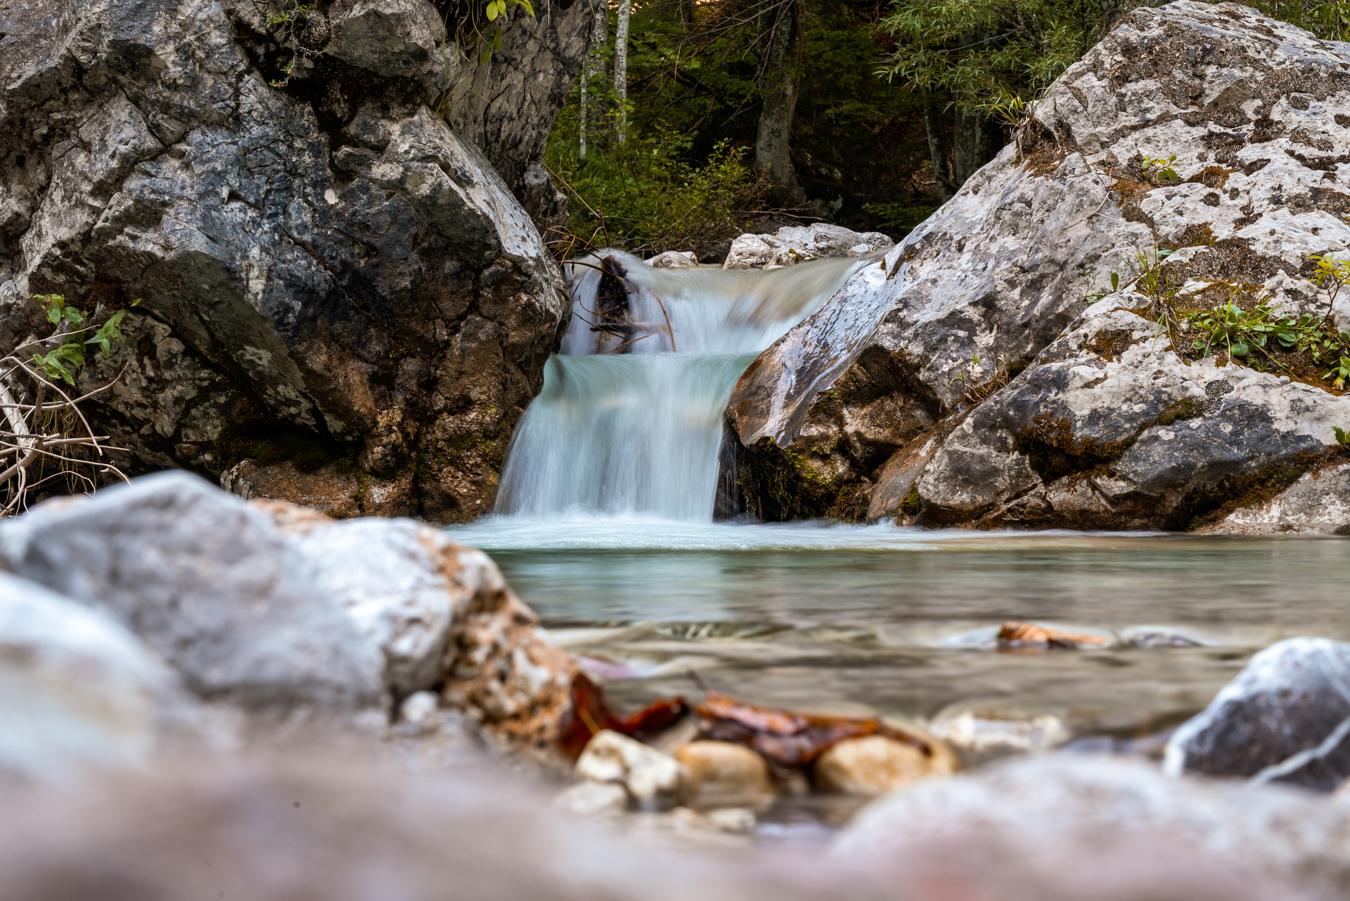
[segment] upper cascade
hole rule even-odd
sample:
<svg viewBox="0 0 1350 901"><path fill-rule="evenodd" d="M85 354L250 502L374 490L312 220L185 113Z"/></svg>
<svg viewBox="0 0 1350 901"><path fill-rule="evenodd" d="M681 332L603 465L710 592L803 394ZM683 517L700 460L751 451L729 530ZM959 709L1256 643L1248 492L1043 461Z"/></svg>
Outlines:
<svg viewBox="0 0 1350 901"><path fill-rule="evenodd" d="M536 518L583 515L630 516L707 522L712 520L724 410L733 385L755 356L826 302L862 262L856 258L818 260L774 270L731 270L708 267L659 269L622 250L600 250L567 265L574 314L562 343L562 354L547 362L544 389L521 420L504 469L495 512Z"/></svg>

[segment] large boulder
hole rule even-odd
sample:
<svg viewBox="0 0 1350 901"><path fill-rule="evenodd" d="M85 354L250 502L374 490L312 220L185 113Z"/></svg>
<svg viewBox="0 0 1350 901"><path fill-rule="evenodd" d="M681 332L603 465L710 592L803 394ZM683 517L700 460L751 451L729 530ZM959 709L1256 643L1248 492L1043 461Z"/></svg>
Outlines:
<svg viewBox="0 0 1350 901"><path fill-rule="evenodd" d="M916 516L924 523L1131 528L1182 528L1269 498L1305 473L1338 463L1334 428L1350 424L1348 403L1310 368L1294 379L1194 351L1195 332L1159 323L1160 293L1178 308L1210 308L1233 298L1246 309L1263 299L1278 306L1278 315L1325 314L1332 305L1326 291L1309 283L1311 255L1342 254L1350 247L1350 186L1334 161L1350 151L1350 133L1336 116L1350 107L1350 51L1241 7L1182 2L1135 11L1059 80L1036 110L1020 144L1008 146L886 258L860 270L831 300L762 355L740 379L727 410L726 474L740 489L723 514L745 509L762 518ZM1350 297L1340 297L1332 312L1340 328L1350 327Z"/></svg>
<svg viewBox="0 0 1350 901"><path fill-rule="evenodd" d="M481 552L455 543L441 531L409 520L363 519L342 522L281 502L247 503L186 473L163 473L103 491L91 499L55 502L0 526L0 554L7 569L88 606L110 612L161 654L198 696L262 712L306 708L343 713L391 705L418 691L441 691L445 705L466 712L508 738L544 742L553 736L568 708L574 665L539 629L537 617L514 596L493 563Z"/></svg>
<svg viewBox="0 0 1350 901"><path fill-rule="evenodd" d="M268 466L292 459L305 473L330 466L351 474L349 494L356 512L412 513L446 521L472 518L490 508L510 431L541 383L543 362L562 334L569 313L562 278L512 188L522 191L585 43L584 2L551 16L551 3L505 28L512 47L466 71L439 13L425 0L361 0L289 17L263 17L251 3L223 5L203 0L0 2L0 350L7 350L42 324L32 294L57 293L99 320L120 308L126 337L110 359L85 368L81 390L121 376L117 388L97 401L97 420L134 454L136 468L182 466L213 477L248 457ZM446 119L484 120L448 99L466 78L492 98L490 121L518 121L517 131L452 129ZM507 64L535 44L566 47L534 56L524 76ZM504 182L489 159L520 169ZM380 503L371 489L390 485L390 503Z"/></svg>
<svg viewBox="0 0 1350 901"><path fill-rule="evenodd" d="M1330 792L1350 775L1350 644L1317 638L1295 638L1279 642L1256 655L1233 681L1223 688L1206 710L1179 727L1169 740L1165 767L1173 774L1187 772L1221 776L1251 777L1256 782L1285 782Z"/></svg>

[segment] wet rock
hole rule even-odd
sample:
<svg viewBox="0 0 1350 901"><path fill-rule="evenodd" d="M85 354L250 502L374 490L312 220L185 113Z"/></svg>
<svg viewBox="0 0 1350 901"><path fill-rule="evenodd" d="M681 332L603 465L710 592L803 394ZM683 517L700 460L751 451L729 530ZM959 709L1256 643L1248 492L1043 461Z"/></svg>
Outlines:
<svg viewBox="0 0 1350 901"><path fill-rule="evenodd" d="M971 709L957 708L943 711L929 726L934 734L946 741L959 755L967 767L1005 756L1050 750L1066 743L1073 737L1073 732L1061 718L1052 714L1030 714L1020 715L1016 712L980 707Z"/></svg>
<svg viewBox="0 0 1350 901"><path fill-rule="evenodd" d="M1350 535L1350 465L1342 465L1300 475L1294 483L1274 497L1250 507L1237 509L1208 531L1218 534L1259 535L1277 533Z"/></svg>
<svg viewBox="0 0 1350 901"><path fill-rule="evenodd" d="M673 269L698 267L698 257L692 252L667 251L653 257L646 261L647 265L656 268L664 268Z"/></svg>
<svg viewBox="0 0 1350 901"><path fill-rule="evenodd" d="M134 468L186 467L213 478L267 444L269 460L301 460L308 469L348 460L377 483L399 486L405 510L439 521L469 520L490 507L507 441L525 405L541 386L543 362L556 345L569 315L561 275L513 191L557 194L528 179L584 47L590 3L546 4L508 29L489 93L490 61L449 72L442 19L426 0L344 0L306 18L298 56L280 46L254 3L224 6L203 0L78 3L0 3L6 43L0 76L0 349L12 348L37 326L32 294L59 293L98 322L120 308L126 340L81 371L81 391L123 377L118 386L92 403L98 422L134 454ZM438 99L449 87L462 88L463 105ZM513 170L503 179L483 153ZM452 130L428 101L462 125Z"/></svg>
<svg viewBox="0 0 1350 901"><path fill-rule="evenodd" d="M681 796L684 776L683 769L675 758L614 732L602 730L593 737L576 763L576 776L587 781L621 784L638 807L659 810L674 807Z"/></svg>
<svg viewBox="0 0 1350 901"><path fill-rule="evenodd" d="M933 776L949 775L957 770L955 755L939 740L925 736L931 752L927 753L915 745L886 736L876 735L844 740L832 746L816 759L813 771L817 785L827 791L866 796L877 796Z"/></svg>
<svg viewBox="0 0 1350 901"><path fill-rule="evenodd" d="M1239 875L1225 892L1247 893L1263 882L1276 895L1338 896L1350 877L1350 813L1309 794L1274 786L1256 787L1166 777L1147 764L1101 756L1055 754L1001 762L955 778L925 782L872 803L858 814L835 843L831 856L837 864L857 866L879 859L890 860L897 873L928 866L964 887L984 884L977 879L957 881L963 864L989 876L991 897L1038 897L1184 898L1192 895L1219 898L1209 877L1191 882L1200 869Z"/></svg>
<svg viewBox="0 0 1350 901"><path fill-rule="evenodd" d="M439 697L433 692L424 690L415 692L405 698L399 706L398 715L398 722L419 730L427 726L432 722L439 707Z"/></svg>
<svg viewBox="0 0 1350 901"><path fill-rule="evenodd" d="M674 750L674 759L686 769L683 802L695 808L733 808L756 807L771 800L775 793L767 762L759 754L748 748L727 742L713 741L692 741Z"/></svg>
<svg viewBox="0 0 1350 901"><path fill-rule="evenodd" d="M1350 644L1317 638L1294 638L1277 643L1257 654L1234 680L1224 687L1205 711L1180 726L1172 736L1166 749L1165 768L1170 774L1199 773L1208 775L1251 777L1254 782L1283 782L1326 791L1334 790L1350 773Z"/></svg>
<svg viewBox="0 0 1350 901"><path fill-rule="evenodd" d="M723 265L723 269L776 268L811 259L835 256L857 256L890 248L895 243L882 233L858 233L842 227L825 223L817 223L806 227L783 227L773 234L744 234L733 241Z"/></svg>
<svg viewBox="0 0 1350 901"><path fill-rule="evenodd" d="M571 786L558 795L553 802L553 808L588 817L608 817L617 816L626 812L629 800L628 792L622 784L611 782L584 781Z"/></svg>
<svg viewBox="0 0 1350 901"><path fill-rule="evenodd" d="M142 765L175 734L189 731L191 704L176 675L143 642L108 615L79 604L30 581L0 573L0 723L0 786L13 779L53 782L74 780L84 767Z"/></svg>
<svg viewBox="0 0 1350 901"><path fill-rule="evenodd" d="M876 264L862 267L834 297L749 366L730 398L724 477L737 483L743 507L763 519L887 515L904 505L925 524L1126 529L1184 528L1268 499L1304 474L1340 462L1332 428L1350 421L1347 402L1318 387L1237 365L1192 359L1190 332L1173 349L1156 323L1134 313L1150 303L1132 284L1130 263L1157 247L1174 251L1161 267L1190 307L1218 306L1239 283L1279 305L1279 315L1327 312L1330 297L1303 277L1308 256L1350 250L1350 230L1339 214L1350 192L1332 161L1350 151L1350 134L1316 125L1350 102L1345 49L1259 15L1193 2L1135 11L1059 80L1036 111L1035 136L1022 159L1011 145L970 179L953 199ZM1178 184L1164 184L1143 172L1142 160L1174 155ZM959 417L935 453L918 439ZM1112 270L1126 283L1118 294L1089 307L1088 296L1109 290ZM1333 311L1341 328L1350 327L1350 298L1340 298Z"/></svg>

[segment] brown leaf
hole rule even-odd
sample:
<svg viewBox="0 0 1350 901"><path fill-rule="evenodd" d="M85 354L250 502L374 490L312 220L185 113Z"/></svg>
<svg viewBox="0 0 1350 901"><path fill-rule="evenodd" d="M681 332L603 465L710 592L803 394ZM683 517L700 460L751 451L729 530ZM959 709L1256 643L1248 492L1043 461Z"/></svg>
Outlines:
<svg viewBox="0 0 1350 901"><path fill-rule="evenodd" d="M1098 646L1105 644L1105 639L1096 636L1073 634L1045 628L1028 623L1015 621L1008 621L1003 624L997 636L1000 647L1037 647L1067 649L1076 649L1082 645Z"/></svg>
<svg viewBox="0 0 1350 901"><path fill-rule="evenodd" d="M583 673L579 671L574 678L571 689L571 711L562 720L559 742L563 751L573 760L577 760L593 735L607 729L641 741L647 740L671 727L690 712L691 708L683 698L661 699L627 717L616 716L610 709L604 697L603 690Z"/></svg>

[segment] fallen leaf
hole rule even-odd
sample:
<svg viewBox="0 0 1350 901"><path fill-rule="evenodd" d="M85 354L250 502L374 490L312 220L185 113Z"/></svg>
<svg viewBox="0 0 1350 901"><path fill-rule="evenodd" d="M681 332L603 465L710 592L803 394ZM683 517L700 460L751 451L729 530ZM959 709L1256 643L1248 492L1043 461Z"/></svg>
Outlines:
<svg viewBox="0 0 1350 901"><path fill-rule="evenodd" d="M1073 634L1016 621L1008 621L1003 624L997 636L1000 647L1039 647L1065 649L1076 649L1082 645L1098 646L1105 644L1105 639L1097 636Z"/></svg>
<svg viewBox="0 0 1350 901"><path fill-rule="evenodd" d="M683 698L661 699L627 717L616 716L610 709L604 697L602 689L582 672L578 672L573 681L571 689L571 709L561 723L559 743L563 751L573 760L578 759L591 737L601 730L610 730L641 741L647 741L674 725L691 712L691 708Z"/></svg>

